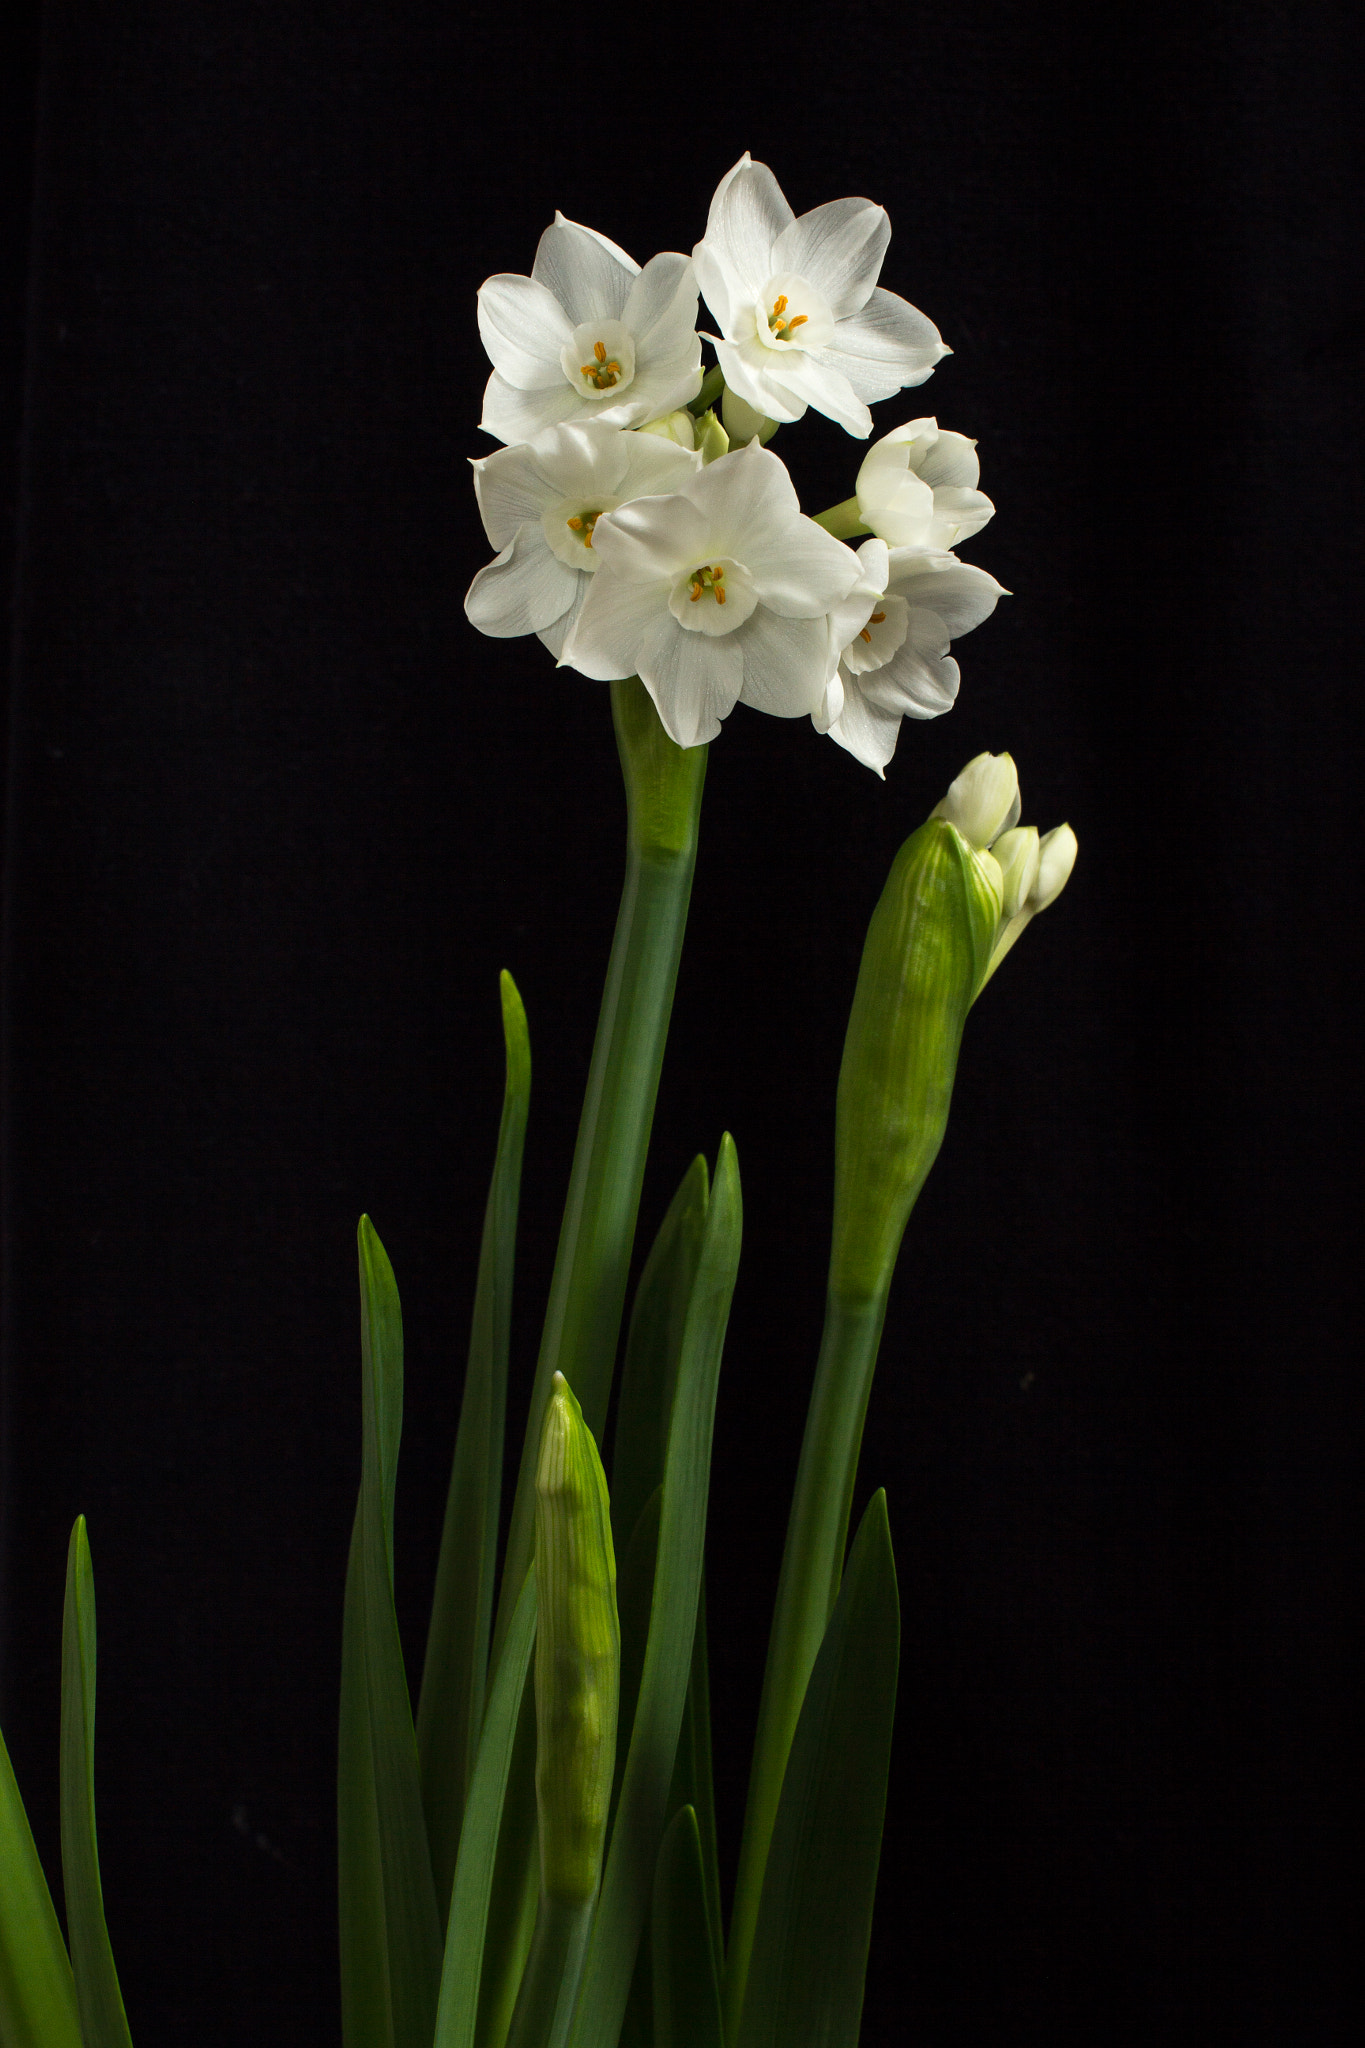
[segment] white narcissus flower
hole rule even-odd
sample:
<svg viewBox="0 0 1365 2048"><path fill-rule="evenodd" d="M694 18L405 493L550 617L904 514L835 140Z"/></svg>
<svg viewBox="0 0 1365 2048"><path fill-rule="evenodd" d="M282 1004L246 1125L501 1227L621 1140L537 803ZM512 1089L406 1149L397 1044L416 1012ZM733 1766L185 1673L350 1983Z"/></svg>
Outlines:
<svg viewBox="0 0 1365 2048"><path fill-rule="evenodd" d="M697 280L722 333L713 340L726 385L758 413L776 421L795 422L812 405L860 438L871 432L869 404L923 381L948 351L932 323L911 304L876 285L891 230L884 208L850 197L795 217L770 169L746 153L721 182L712 201L705 235L693 251Z"/></svg>
<svg viewBox="0 0 1365 2048"><path fill-rule="evenodd" d="M951 709L959 687L959 669L948 653L951 640L971 631L991 614L1003 589L991 575L946 553L890 547L876 537L858 548L859 580L846 599L829 614L828 680L822 704L813 714L813 723L881 777L894 750L902 717L929 719Z"/></svg>
<svg viewBox="0 0 1365 2048"><path fill-rule="evenodd" d="M908 422L880 438L870 449L859 470L855 488L859 522L890 545L948 550L981 530L994 514L993 502L976 488L980 471L975 440L939 428L933 417Z"/></svg>
<svg viewBox="0 0 1365 2048"><path fill-rule="evenodd" d="M670 491L701 465L702 456L661 435L633 433L595 421L548 429L530 441L473 462L476 496L489 540L500 553L474 579L464 603L468 617L480 630L494 637L513 637L535 631L558 658L600 559L594 544L596 523L602 514L637 496Z"/></svg>
<svg viewBox="0 0 1365 2048"><path fill-rule="evenodd" d="M827 675L827 613L847 595L860 575L856 556L800 512L794 488L782 462L755 441L686 478L668 495L640 499L599 520L593 541L599 567L565 646L562 659L600 681L639 674L671 738L684 747L710 740L738 700L778 716L801 716L819 707Z"/></svg>
<svg viewBox="0 0 1365 2048"><path fill-rule="evenodd" d="M609 238L558 215L540 239L530 278L506 272L487 279L478 296L479 333L495 369L486 390L481 428L508 444L526 441L551 425L594 418L622 427L634 426L689 402L701 387L700 340L696 333L697 287L690 259L676 252L657 255L642 269Z"/></svg>

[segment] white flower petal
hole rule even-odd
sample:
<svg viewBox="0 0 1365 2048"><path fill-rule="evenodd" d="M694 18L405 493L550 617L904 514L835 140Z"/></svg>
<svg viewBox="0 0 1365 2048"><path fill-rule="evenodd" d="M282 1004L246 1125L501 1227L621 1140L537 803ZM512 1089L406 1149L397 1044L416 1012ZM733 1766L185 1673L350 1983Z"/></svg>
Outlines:
<svg viewBox="0 0 1365 2048"><path fill-rule="evenodd" d="M725 339L708 335L714 346L726 386L734 391L758 413L784 423L791 423L803 417L809 401L794 390L773 365L773 354L753 339L741 345L732 344ZM794 351L791 356L777 359L784 367L799 359Z"/></svg>
<svg viewBox="0 0 1365 2048"><path fill-rule="evenodd" d="M546 482L528 444L500 450L473 463L475 494L487 536L496 551L508 546L520 525L539 518L554 492Z"/></svg>
<svg viewBox="0 0 1365 2048"><path fill-rule="evenodd" d="M779 544L800 518L799 502L790 477L781 459L754 441L704 467L682 487L688 499L705 521L705 547L747 562L755 553L766 559L771 546Z"/></svg>
<svg viewBox="0 0 1365 2048"><path fill-rule="evenodd" d="M556 387L532 391L519 389L495 371L486 386L480 428L508 445L531 441L544 431L581 413L585 409L561 374Z"/></svg>
<svg viewBox="0 0 1365 2048"><path fill-rule="evenodd" d="M885 766L892 758L900 729L901 713L869 702L860 692L848 691L841 715L828 729L830 738L883 779Z"/></svg>
<svg viewBox="0 0 1365 2048"><path fill-rule="evenodd" d="M595 417L573 419L535 438L529 451L552 496L619 497L628 462L629 441L624 433ZM506 459L502 456L488 459L494 462Z"/></svg>
<svg viewBox="0 0 1365 2048"><path fill-rule="evenodd" d="M1007 752L997 756L984 752L974 757L954 780L931 816L942 816L952 823L969 845L981 850L989 847L994 840L1019 821L1021 803L1017 771L1011 756Z"/></svg>
<svg viewBox="0 0 1365 2048"><path fill-rule="evenodd" d="M994 503L980 491L955 487L940 487L934 491L934 514L930 529L929 545L948 551L979 532L994 515Z"/></svg>
<svg viewBox="0 0 1365 2048"><path fill-rule="evenodd" d="M706 516L681 488L666 494L640 498L624 504L597 522L593 538L600 565L611 569L613 581L619 579L669 590L680 573L701 563L709 553L716 552ZM661 606L667 603L666 595L659 599ZM697 480L689 475L688 485Z"/></svg>
<svg viewBox="0 0 1365 2048"><path fill-rule="evenodd" d="M744 630L721 638L685 631L669 616L666 633L660 635L637 669L654 702L666 731L679 746L688 747L707 742L719 733L721 720L730 713L738 696L744 665L738 644Z"/></svg>
<svg viewBox="0 0 1365 2048"><path fill-rule="evenodd" d="M925 436L924 445L914 456L914 466L924 481L937 492L942 487L976 487L979 482L980 466L975 440L949 430L938 429L931 440Z"/></svg>
<svg viewBox="0 0 1365 2048"><path fill-rule="evenodd" d="M779 236L772 251L772 270L798 272L819 290L837 321L862 309L874 289L890 238L890 222L884 209L862 198L848 198L824 204L793 221Z"/></svg>
<svg viewBox="0 0 1365 2048"><path fill-rule="evenodd" d="M949 353L932 321L903 299L878 287L861 310L837 322L832 348L854 389L871 403L894 394L896 390L924 382L940 360Z"/></svg>
<svg viewBox="0 0 1365 2048"><path fill-rule="evenodd" d="M624 499L676 492L683 481L701 467L701 453L683 447L673 440L654 434L633 433L622 436L626 457L619 495Z"/></svg>
<svg viewBox="0 0 1365 2048"><path fill-rule="evenodd" d="M762 543L749 544L746 558L762 603L777 614L791 618L823 617L860 582L860 565L855 552L804 515L786 526L775 544L765 536Z"/></svg>
<svg viewBox="0 0 1365 2048"><path fill-rule="evenodd" d="M523 390L543 390L564 381L559 358L573 328L557 298L544 284L526 277L504 272L487 279L478 294L478 326L483 345L496 370L508 382Z"/></svg>
<svg viewBox="0 0 1365 2048"><path fill-rule="evenodd" d="M1049 907L1065 886L1071 874L1078 852L1077 837L1069 824L1062 824L1043 835L1039 847L1039 868L1028 906L1035 913Z"/></svg>
<svg viewBox="0 0 1365 2048"><path fill-rule="evenodd" d="M519 528L511 543L474 578L465 600L466 615L481 632L493 637L514 637L546 628L568 610L578 593L580 578L560 563L548 549L538 523Z"/></svg>
<svg viewBox="0 0 1365 2048"><path fill-rule="evenodd" d="M925 554L908 548L891 550L887 589L902 595L913 608L927 608L942 620L949 637L956 638L975 629L992 613L1000 596L1009 594L988 572L944 554Z"/></svg>
<svg viewBox="0 0 1365 2048"><path fill-rule="evenodd" d="M756 709L782 718L808 715L820 706L826 686L826 633L823 619L785 618L761 608L731 638L743 651L743 683L739 700Z"/></svg>
<svg viewBox="0 0 1365 2048"><path fill-rule="evenodd" d="M698 286L691 260L678 252L665 252L652 257L630 286L620 317L635 337L640 351L648 348L666 356L690 341L696 327Z"/></svg>
<svg viewBox="0 0 1365 2048"><path fill-rule="evenodd" d="M770 255L774 241L795 218L770 168L752 160L747 152L723 178L712 199L703 244L713 246L738 275L755 299L774 268Z"/></svg>
<svg viewBox="0 0 1365 2048"><path fill-rule="evenodd" d="M664 628L673 624L666 610L667 591L657 583L645 584L631 583L600 568L591 580L575 623L563 647L560 659L595 680L614 680L641 672L641 663L648 660Z"/></svg>
<svg viewBox="0 0 1365 2048"><path fill-rule="evenodd" d="M702 380L700 339L694 332L688 354L655 361L637 359L636 373L622 403L594 408L594 415L607 423L624 427L640 425L691 401L700 389Z"/></svg>
<svg viewBox="0 0 1365 2048"><path fill-rule="evenodd" d="M915 628L923 625L923 615L913 615L907 639L888 663L858 679L865 700L897 715L925 719L939 716L953 707L960 685L959 665L947 653L947 638L939 629L925 636L927 644L917 644Z"/></svg>
<svg viewBox="0 0 1365 2048"><path fill-rule="evenodd" d="M590 322L621 318L637 268L628 256L603 237L557 213L556 222L542 233L533 266L532 278L550 292L563 309L570 327Z"/></svg>
<svg viewBox="0 0 1365 2048"><path fill-rule="evenodd" d="M699 289L716 321L726 335L736 332L744 308L754 305L753 293L744 280L719 250L702 241L694 248L692 260Z"/></svg>
<svg viewBox="0 0 1365 2048"><path fill-rule="evenodd" d="M577 619L589 582L588 577L576 578L580 586L576 594L574 602L561 618L539 631L537 636L555 657L558 664L561 660L565 642Z"/></svg>
<svg viewBox="0 0 1365 2048"><path fill-rule="evenodd" d="M871 414L845 374L847 360L836 347L825 349L791 353L781 358L785 380L808 404L835 421L856 438L867 438L872 428Z"/></svg>

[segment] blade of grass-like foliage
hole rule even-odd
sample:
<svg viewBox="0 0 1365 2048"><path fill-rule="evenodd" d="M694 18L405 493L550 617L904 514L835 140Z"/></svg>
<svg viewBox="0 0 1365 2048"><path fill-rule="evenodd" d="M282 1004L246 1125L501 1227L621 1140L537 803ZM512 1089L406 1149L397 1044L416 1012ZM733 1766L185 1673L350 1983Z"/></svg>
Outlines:
<svg viewBox="0 0 1365 2048"><path fill-rule="evenodd" d="M454 1873L465 1799L479 1745L483 1717L500 1505L510 1322L520 1177L530 1091L530 1050L524 1008L511 976L504 971L500 980L506 1068L504 1097L494 1170L487 1199L461 1411L447 1501L417 1715L417 1738L423 1798L438 1909L444 1922Z"/></svg>
<svg viewBox="0 0 1365 2048"><path fill-rule="evenodd" d="M621 1637L621 1653L617 1744L612 1802L613 1815L619 1798L644 1665L650 1620L662 1498L662 1485L656 1487L639 1515L619 1565L617 1580L617 1598Z"/></svg>
<svg viewBox="0 0 1365 2048"><path fill-rule="evenodd" d="M454 1877L433 2048L474 2048L479 2007L483 1951L504 1802L515 1743L519 1711L535 1633L537 1605L533 1572L522 1591L490 1697L469 1791Z"/></svg>
<svg viewBox="0 0 1365 2048"><path fill-rule="evenodd" d="M84 1516L74 1524L69 1545L63 1627L60 1758L61 1838L67 1926L84 2048L131 2048L130 2034L105 1919L96 1834L93 1764L96 1700L96 1622L93 1571Z"/></svg>
<svg viewBox="0 0 1365 2048"><path fill-rule="evenodd" d="M687 1309L700 1250L709 1195L709 1177L705 1158L699 1154L685 1174L658 1231L638 1283L630 1321L615 1429L611 1482L612 1525L623 1536L631 1535L650 1495L662 1483L668 1433Z"/></svg>
<svg viewBox="0 0 1365 2048"><path fill-rule="evenodd" d="M627 1763L571 2037L575 2048L614 2048L622 2022L667 1813L667 1803L690 1672L702 1568L712 1435L719 1368L740 1251L741 1207L738 1165L728 1133L721 1143L685 1331L666 1460L650 1629Z"/></svg>
<svg viewBox="0 0 1365 2048"><path fill-rule="evenodd" d="M695 1810L687 1804L676 1813L665 1834L660 1849L654 1887L652 1917L654 2048L723 2048L720 1990L715 1964L703 1869L702 1847Z"/></svg>
<svg viewBox="0 0 1365 2048"><path fill-rule="evenodd" d="M431 2048L441 1964L441 1941L421 1797L416 1744L393 1598L393 1501L402 1418L402 1317L392 1268L367 1216L361 1218L358 1235L361 1296L363 1452L361 1485L348 1568L344 1614L338 1788L339 1878L343 2034L349 2048Z"/></svg>
<svg viewBox="0 0 1365 2048"><path fill-rule="evenodd" d="M475 2048L504 2048L533 1936L539 1893L538 1816L535 1783L537 1735L534 1689L528 1674L523 1683L498 1841L486 1923Z"/></svg>
<svg viewBox="0 0 1365 2048"><path fill-rule="evenodd" d="M841 1590L811 1674L788 1761L765 1874L736 2048L797 2048L805 2042L824 2048L857 2048L884 1814L899 1655L899 1607L884 1491L871 1500L849 1556Z"/></svg>
<svg viewBox="0 0 1365 2048"><path fill-rule="evenodd" d="M683 1805L692 1807L698 1832L703 1892L711 1936L713 1961L718 1981L723 1981L723 1928L714 1797L710 1718L705 1573L700 1588L687 1695L668 1808L675 1814Z"/></svg>
<svg viewBox="0 0 1365 2048"><path fill-rule="evenodd" d="M70 1963L4 1740L0 1734L0 2042L7 2048L82 2048L80 2018Z"/></svg>

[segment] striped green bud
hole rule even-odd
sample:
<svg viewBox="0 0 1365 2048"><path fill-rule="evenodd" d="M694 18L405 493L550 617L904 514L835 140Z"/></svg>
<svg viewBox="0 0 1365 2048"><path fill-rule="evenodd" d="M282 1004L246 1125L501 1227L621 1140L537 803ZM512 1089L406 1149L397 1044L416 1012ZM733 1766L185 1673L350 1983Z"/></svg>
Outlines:
<svg viewBox="0 0 1365 2048"><path fill-rule="evenodd" d="M538 1619L535 1658L537 1733L536 1785L539 1820L542 1893L549 1899L590 1901L598 1886L613 1777L618 1709L620 1646L615 1567L606 1481L595 1441L564 1375L555 1373L545 1411L536 1477L536 1572Z"/></svg>
<svg viewBox="0 0 1365 2048"><path fill-rule="evenodd" d="M830 1280L832 1295L848 1304L883 1298L910 1211L937 1154L946 1126L963 1025L989 963L1002 909L1002 875L991 854L972 844L949 818L935 814L901 847L869 926L844 1048L837 1098L835 1208Z"/></svg>

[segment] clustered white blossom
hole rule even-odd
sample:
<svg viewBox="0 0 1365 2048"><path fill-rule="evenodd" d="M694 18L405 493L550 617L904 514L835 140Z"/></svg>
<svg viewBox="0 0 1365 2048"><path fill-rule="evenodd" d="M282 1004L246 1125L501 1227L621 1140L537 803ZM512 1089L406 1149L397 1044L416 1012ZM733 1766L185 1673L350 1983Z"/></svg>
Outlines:
<svg viewBox="0 0 1365 2048"><path fill-rule="evenodd" d="M560 662L600 681L639 675L674 741L688 747L709 741L738 701L781 717L805 716L880 776L892 755L902 718L931 719L952 707L960 679L949 645L989 616L1003 588L953 551L991 519L973 442L922 417L893 429L869 448L850 500L815 519L803 515L786 465L763 444L814 407L863 440L872 432L869 405L925 380L948 351L929 319L877 282L891 233L885 210L863 199L839 199L796 218L770 170L745 154L720 183L693 254L661 253L641 267L604 235L559 216L540 238L530 277L502 273L479 291L479 331L492 364L481 427L505 446L473 463L479 508L496 558L475 577L465 603L471 622L493 637L538 634ZM696 330L699 292L720 331ZM702 340L718 357L703 393ZM843 536L872 535L854 552Z"/></svg>

